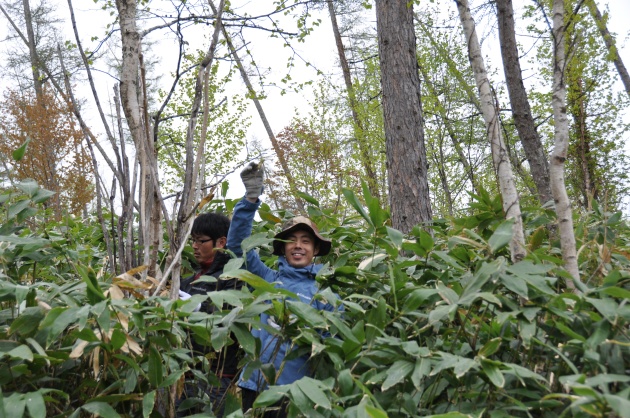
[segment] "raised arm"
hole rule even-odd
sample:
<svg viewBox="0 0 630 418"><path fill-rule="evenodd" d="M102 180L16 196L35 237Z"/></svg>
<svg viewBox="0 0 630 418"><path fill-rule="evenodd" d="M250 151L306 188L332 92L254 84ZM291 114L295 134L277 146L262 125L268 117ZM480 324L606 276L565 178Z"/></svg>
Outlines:
<svg viewBox="0 0 630 418"><path fill-rule="evenodd" d="M246 189L246 195L235 207L228 234L227 244L227 248L240 257L243 255L242 244L243 240L250 236L252 231L254 216L261 202L258 198L262 192L263 176L262 167L258 164L252 162L245 167L241 173L241 177ZM274 271L266 266L260 259L256 251L252 250L246 254L246 269L270 282Z"/></svg>

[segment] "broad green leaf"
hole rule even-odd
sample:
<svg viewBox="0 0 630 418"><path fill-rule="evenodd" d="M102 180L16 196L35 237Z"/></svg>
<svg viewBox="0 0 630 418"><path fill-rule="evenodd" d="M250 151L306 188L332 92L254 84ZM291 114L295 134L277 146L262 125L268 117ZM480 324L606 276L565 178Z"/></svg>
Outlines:
<svg viewBox="0 0 630 418"><path fill-rule="evenodd" d="M500 280L506 288L515 293L519 296L529 300L527 282L517 276L509 274L504 274L499 275Z"/></svg>
<svg viewBox="0 0 630 418"><path fill-rule="evenodd" d="M337 378L339 388L342 396L347 396L351 394L354 387L354 380L349 369L343 369L339 374Z"/></svg>
<svg viewBox="0 0 630 418"><path fill-rule="evenodd" d="M490 361L485 359L481 359L481 363L482 369L486 375L495 386L501 388L505 385L505 378L496 362Z"/></svg>
<svg viewBox="0 0 630 418"><path fill-rule="evenodd" d="M9 396L4 399L4 411L7 418L20 417L24 415L26 405L26 401L23 396L25 395L15 392Z"/></svg>
<svg viewBox="0 0 630 418"><path fill-rule="evenodd" d="M26 407L31 417L32 418L46 418L46 406L41 391L31 392L24 395L24 399L26 402Z"/></svg>
<svg viewBox="0 0 630 418"><path fill-rule="evenodd" d="M604 394L603 397L610 407L619 417L624 418L630 418L630 399L613 394Z"/></svg>
<svg viewBox="0 0 630 418"><path fill-rule="evenodd" d="M232 278L237 278L245 282L254 288L264 291L271 292L275 290L274 286L260 277L246 270L239 270L237 271L231 271L230 273Z"/></svg>
<svg viewBox="0 0 630 418"><path fill-rule="evenodd" d="M434 245L434 240L432 236L426 231L422 229L419 231L418 238L418 243L428 252L433 249Z"/></svg>
<svg viewBox="0 0 630 418"><path fill-rule="evenodd" d="M17 188L19 189L26 194L31 198L36 195L39 188L36 181L34 180L25 180L18 183Z"/></svg>
<svg viewBox="0 0 630 418"><path fill-rule="evenodd" d="M508 244L511 241L513 234L514 219L508 219L500 224L495 231L488 241L491 251L494 253Z"/></svg>
<svg viewBox="0 0 630 418"><path fill-rule="evenodd" d="M358 344L361 343L357 339L353 331L343 322L341 318L336 314L332 312L324 311L323 314L326 319L334 326L345 340L348 340Z"/></svg>
<svg viewBox="0 0 630 418"><path fill-rule="evenodd" d="M307 202L315 206L320 206L320 203L315 198L308 194L303 192L298 191L297 194L298 196Z"/></svg>
<svg viewBox="0 0 630 418"><path fill-rule="evenodd" d="M502 338L498 337L490 340L479 350L479 356L484 357L488 357L496 353L500 347L501 345Z"/></svg>
<svg viewBox="0 0 630 418"><path fill-rule="evenodd" d="M366 404L365 407L365 411L368 417L371 418L388 418L388 414L384 411L378 408L368 404Z"/></svg>
<svg viewBox="0 0 630 418"><path fill-rule="evenodd" d="M27 297L30 290L30 287L25 286L21 285L16 285L15 288L15 295L18 305L25 301Z"/></svg>
<svg viewBox="0 0 630 418"><path fill-rule="evenodd" d="M323 390L325 388L320 381L306 377L304 377L296 382L296 385L301 389L303 393L307 395L310 400L318 406L322 407L326 409L331 409L330 401L326 395Z"/></svg>
<svg viewBox="0 0 630 418"><path fill-rule="evenodd" d="M364 199L373 225L379 227L385 224L389 218L389 212L382 208L378 199L373 197L366 182L362 180L361 182Z"/></svg>
<svg viewBox="0 0 630 418"><path fill-rule="evenodd" d="M457 305L441 305L432 310L429 314L429 325L432 325L440 321L445 317L449 315L454 313L457 309Z"/></svg>
<svg viewBox="0 0 630 418"><path fill-rule="evenodd" d="M387 233L389 238L394 245L399 249L401 248L404 236L403 235L401 231L388 227L386 227Z"/></svg>
<svg viewBox="0 0 630 418"><path fill-rule="evenodd" d="M432 376L436 375L443 370L452 368L455 374L458 378L462 376L468 372L471 368L475 368L479 365L473 360L465 357L449 354L451 353L439 352L441 359L434 364L434 367L430 374Z"/></svg>
<svg viewBox="0 0 630 418"><path fill-rule="evenodd" d="M450 305L458 304L457 303L459 300L459 295L452 289L446 286L441 282L437 282L437 289L439 294L442 298L444 300Z"/></svg>
<svg viewBox="0 0 630 418"><path fill-rule="evenodd" d="M0 242L5 242L23 246L26 247L32 251L33 250L38 249L51 243L47 239L36 237L21 237L14 235L0 235Z"/></svg>
<svg viewBox="0 0 630 418"><path fill-rule="evenodd" d="M37 329L44 316L43 310L38 307L34 308L28 308L19 316L12 322L9 330L9 334L17 333L21 335L26 335ZM60 313L60 310L57 311Z"/></svg>
<svg viewBox="0 0 630 418"><path fill-rule="evenodd" d="M389 389L402 381L414 370L415 364L405 360L398 360L389 367L386 372L386 378L382 385L381 389L383 392Z"/></svg>
<svg viewBox="0 0 630 418"><path fill-rule="evenodd" d="M426 289L420 288L412 291L406 298L403 305L402 309L404 313L408 313L414 311L424 302L430 298L438 293L438 289Z"/></svg>
<svg viewBox="0 0 630 418"><path fill-rule="evenodd" d="M229 328L234 334L238 342L245 352L253 356L255 353L256 342L254 337L251 332L245 324L235 323Z"/></svg>
<svg viewBox="0 0 630 418"><path fill-rule="evenodd" d="M291 301L287 301L287 305L288 309L307 324L312 327L317 328L327 328L327 325L325 321L322 317L319 311L311 306L306 304L302 302Z"/></svg>
<svg viewBox="0 0 630 418"><path fill-rule="evenodd" d="M421 386L421 382L423 378L429 376L431 369L431 359L423 357L416 360L416 364L415 365L414 370L411 376L411 380L415 387L420 390Z"/></svg>
<svg viewBox="0 0 630 418"><path fill-rule="evenodd" d="M459 412L449 412L444 414L430 415L429 415L424 418L474 418L473 415L467 414L463 414Z"/></svg>
<svg viewBox="0 0 630 418"><path fill-rule="evenodd" d="M113 350L118 350L125 344L127 340L127 336L126 335L122 330L118 329L114 329L112 333L111 342Z"/></svg>
<svg viewBox="0 0 630 418"><path fill-rule="evenodd" d="M104 418L120 418L120 415L108 404L104 402L92 402L82 406L81 409L82 409L93 414L97 414Z"/></svg>
<svg viewBox="0 0 630 418"><path fill-rule="evenodd" d="M56 192L39 188L41 189L38 189L35 195L31 197L31 200L35 203L43 203L56 194Z"/></svg>
<svg viewBox="0 0 630 418"><path fill-rule="evenodd" d="M49 327L49 334L47 340L48 345L53 341L71 324L77 321L77 313L79 310L79 308L67 308L60 313L55 320Z"/></svg>
<svg viewBox="0 0 630 418"><path fill-rule="evenodd" d="M566 335L572 338L582 342L586 341L586 338L582 336L574 331L569 327L565 325L561 322L560 321L556 321L554 325L554 326Z"/></svg>
<svg viewBox="0 0 630 418"><path fill-rule="evenodd" d="M158 388L162 382L164 377L162 363L162 359L160 354L156 347L152 344L150 347L148 362L148 375L149 381L152 387Z"/></svg>
<svg viewBox="0 0 630 418"><path fill-rule="evenodd" d="M244 254L253 249L269 243L273 241L273 239L268 237L266 233L258 233L250 236L243 240L241 245Z"/></svg>
<svg viewBox="0 0 630 418"><path fill-rule="evenodd" d="M465 237L459 236L449 237L449 247L454 247L459 245L464 246L469 246L478 249L484 248L485 247L485 243L480 243L472 239Z"/></svg>
<svg viewBox="0 0 630 418"><path fill-rule="evenodd" d="M185 371L186 370L180 369L169 374L163 381L160 385L160 387L165 388L163 387L168 387L174 384L184 375Z"/></svg>
<svg viewBox="0 0 630 418"><path fill-rule="evenodd" d="M271 386L266 390L259 394L254 403L254 407L263 407L270 406L281 400L283 396L287 395L288 387L284 386Z"/></svg>
<svg viewBox="0 0 630 418"><path fill-rule="evenodd" d="M606 224L607 225L614 225L618 224L621 219L622 215L622 212L618 211L620 212L615 212L611 217L607 219Z"/></svg>
<svg viewBox="0 0 630 418"><path fill-rule="evenodd" d="M547 272L553 267L535 264L528 260L524 260L513 265L506 267L506 270L528 283L531 286L548 295L552 296L556 296L556 290L549 288L549 283L554 283L557 279L554 277L548 277ZM507 282L508 278L502 278L507 287L508 286ZM511 287L510 290L514 290Z"/></svg>
<svg viewBox="0 0 630 418"><path fill-rule="evenodd" d="M31 362L33 361L33 353L30 348L26 345L21 345L9 351L7 354L8 355L12 358L24 360Z"/></svg>
<svg viewBox="0 0 630 418"><path fill-rule="evenodd" d="M602 299L590 298L586 297L585 300L595 307L608 321L613 322L619 313L618 311L619 307L618 303L611 299Z"/></svg>
<svg viewBox="0 0 630 418"><path fill-rule="evenodd" d="M384 253L380 253L372 256L368 257L361 262L358 267L359 270L370 270L376 266L382 261L388 257L388 254Z"/></svg>
<svg viewBox="0 0 630 418"><path fill-rule="evenodd" d="M370 226L374 227L374 225L371 218L365 209L352 190L344 188L342 191L346 199L353 207L366 221Z"/></svg>
<svg viewBox="0 0 630 418"><path fill-rule="evenodd" d="M460 262L445 251L435 251L431 253L433 257L444 262L449 266L458 271L464 271L467 269L459 263Z"/></svg>
<svg viewBox="0 0 630 418"><path fill-rule="evenodd" d="M149 418L154 408L156 395L156 391L154 390L144 395L142 404L143 412L142 410L143 416L143 418Z"/></svg>
<svg viewBox="0 0 630 418"><path fill-rule="evenodd" d="M7 212L7 216L9 220L13 219L21 212L29 207L30 201L28 200L22 200L10 205Z"/></svg>
<svg viewBox="0 0 630 418"><path fill-rule="evenodd" d="M295 383L290 386L289 392L289 396L297 409L301 411L309 411L313 410L315 415L318 416L317 412L315 412L314 404L300 387L298 385L296 381Z"/></svg>
<svg viewBox="0 0 630 418"><path fill-rule="evenodd" d="M505 265L505 259L501 257L491 262L484 262L479 270L474 274L473 279L468 282L462 291L461 298L462 299L479 291L490 279L493 275L502 270Z"/></svg>
<svg viewBox="0 0 630 418"><path fill-rule="evenodd" d="M27 137L27 138L23 144L18 148L12 152L12 156L15 161L19 161L23 158L28 147L28 145L31 140L31 138Z"/></svg>
<svg viewBox="0 0 630 418"><path fill-rule="evenodd" d="M630 300L630 291L626 289L620 287L614 286L610 286L612 287L607 287L600 290L601 293L617 298L622 299Z"/></svg>

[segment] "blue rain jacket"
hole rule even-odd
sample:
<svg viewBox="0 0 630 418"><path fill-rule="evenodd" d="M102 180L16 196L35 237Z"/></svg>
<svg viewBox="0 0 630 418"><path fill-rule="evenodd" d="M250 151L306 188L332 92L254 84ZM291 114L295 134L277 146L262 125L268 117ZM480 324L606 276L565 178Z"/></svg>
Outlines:
<svg viewBox="0 0 630 418"><path fill-rule="evenodd" d="M333 305L311 300L319 290L314 278L318 271L322 268L322 264L313 264L303 268L295 268L289 265L284 256L280 256L278 271L267 267L260 259L256 251L252 250L246 254L247 270L280 288L288 290L299 296L301 302L308 304L320 310L334 311ZM307 363L309 357L305 355L282 363L287 353L293 348L290 341L283 341L277 336L272 335L263 328L259 330L252 330L252 334L261 340L261 352L260 359L263 364L273 363L276 370L276 385L289 384L305 376L310 375ZM254 216L260 204L260 200L253 204L244 198L235 207L228 235L227 248L232 251L238 256L242 256L241 242L251 235ZM259 370L255 370L248 380L244 380L242 375L238 386L259 392L266 389L267 385L262 374ZM261 313L261 323L274 326L275 322L267 313Z"/></svg>

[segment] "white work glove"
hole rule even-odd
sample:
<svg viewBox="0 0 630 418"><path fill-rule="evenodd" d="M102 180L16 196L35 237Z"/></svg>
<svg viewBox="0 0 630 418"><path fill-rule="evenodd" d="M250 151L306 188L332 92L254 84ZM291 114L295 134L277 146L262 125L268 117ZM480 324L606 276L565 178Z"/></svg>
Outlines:
<svg viewBox="0 0 630 418"><path fill-rule="evenodd" d="M256 199L262 194L263 190L263 179L264 177L261 163L251 162L241 171L240 175L243 183L246 189L246 197L249 198Z"/></svg>

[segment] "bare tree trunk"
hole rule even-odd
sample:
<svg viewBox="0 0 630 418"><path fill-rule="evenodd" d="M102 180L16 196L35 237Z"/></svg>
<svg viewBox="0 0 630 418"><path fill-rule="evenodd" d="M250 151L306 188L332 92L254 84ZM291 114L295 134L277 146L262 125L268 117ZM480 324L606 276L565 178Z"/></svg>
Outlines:
<svg viewBox="0 0 630 418"><path fill-rule="evenodd" d="M582 194L582 205L586 210L591 210L591 206L592 200L598 198L597 187L594 181L595 177L594 171L596 164L591 154L591 143L592 141L587 124L587 109L588 99L583 87L584 83L580 75L573 77L567 74L568 96L568 101L567 112L573 117L574 123L574 131L576 136L577 142L575 146L576 156L579 163L579 171L581 175L579 181Z"/></svg>
<svg viewBox="0 0 630 418"><path fill-rule="evenodd" d="M36 42L32 22L32 18L29 0L23 0L24 13L25 23L28 40L28 46L34 85L37 100L41 103L42 94L42 82L40 76L40 68L38 56L36 49Z"/></svg>
<svg viewBox="0 0 630 418"><path fill-rule="evenodd" d="M564 172L564 164L567 158L569 139L569 128L567 116L566 101L565 70L566 63L565 54L565 47L564 0L553 0L553 30L554 52L553 84L552 103L554 118L554 132L555 142L550 161L551 184L559 225L559 231L561 243L561 249L565 267L575 281L579 281L579 273L577 258L576 244L573 227L571 203L566 191ZM575 284L568 280L567 287L575 290Z"/></svg>
<svg viewBox="0 0 630 418"><path fill-rule="evenodd" d="M348 97L349 104L354 124L353 125L355 140L359 149L360 159L366 174L368 187L372 196L380 200L380 193L378 185L378 179L372 165L368 147L366 143L363 122L359 116L357 110L358 106L356 96L352 82L350 70L338 25L334 7L333 0L327 0L328 8L331 21L339 58Z"/></svg>
<svg viewBox="0 0 630 418"><path fill-rule="evenodd" d="M469 9L468 0L456 0L461 22L467 42L469 59L473 70L480 97L481 110L486 124L488 139L490 143L494 167L497 175L503 203L503 208L506 214L506 218L514 220L513 229L513 235L510 245L511 256L513 263L522 260L526 254L525 249L524 237L519 198L514 181L514 177L507 150L501 134L499 116L494 100L482 55L480 46L476 32L475 24Z"/></svg>
<svg viewBox="0 0 630 418"><path fill-rule="evenodd" d="M194 136L196 128L198 115L202 100L209 93L204 88L206 77L211 68L222 25L221 18L225 5L225 0L221 0L216 15L215 26L211 43L208 52L199 66L195 88L195 92L187 131L185 147L186 154L184 188L182 192L182 199L179 207L177 228L170 244L169 256L167 264L174 263L172 267L171 298L178 297L180 282L181 258L175 257L177 253L181 254L180 247L184 247L186 238L190 230L189 225L192 221L193 209L193 203L200 190L196 187L199 168L203 155L205 135L203 136L197 148L196 159L194 159ZM207 105L203 114L203 121L207 120Z"/></svg>
<svg viewBox="0 0 630 418"><path fill-rule="evenodd" d="M627 93L630 97L630 76L618 52L615 40L608 30L606 23L599 10L594 0L586 0L591 14L596 23L599 30L602 36L609 53L613 60L615 66L621 79Z"/></svg>
<svg viewBox="0 0 630 418"><path fill-rule="evenodd" d="M114 97L118 134L120 141L120 150L119 165L124 183L119 184L122 190L122 212L119 217L117 226L118 246L120 265L122 271L128 271L133 265L132 248L134 247L133 236L133 223L134 197L131 190L130 179L129 162L127 157L120 105L120 97L118 84L114 84ZM113 150L118 154L118 150L115 141L112 141ZM126 240L123 236L126 228Z"/></svg>
<svg viewBox="0 0 630 418"><path fill-rule="evenodd" d="M161 224L160 208L165 211L159 192L157 161L155 157L155 148L150 140L151 136L148 130L148 118L146 114L146 105L144 79L142 71L140 35L136 26L136 20L137 4L135 0L116 0L121 32L122 49L121 90L121 100L129 129L135 144L140 164L140 220L139 229L143 235L144 255L143 264L149 266L147 273L154 276L158 275L157 259L156 254L159 249L161 236L160 230Z"/></svg>
<svg viewBox="0 0 630 418"><path fill-rule="evenodd" d="M517 130L530 167L530 171L537 188L539 201L543 205L553 199L550 183L547 157L534 121L522 77L522 72L519 60L519 54L516 41L514 15L512 0L497 0L499 37L504 70L515 125Z"/></svg>
<svg viewBox="0 0 630 418"><path fill-rule="evenodd" d="M383 98L383 110L386 144L389 196L393 227L405 233L409 233L413 227L421 223L427 223L433 220L427 175L428 167L424 141L423 118L420 94L420 83L416 53L416 41L413 22L413 12L412 3L399 0L376 0L377 29Z"/></svg>
<svg viewBox="0 0 630 418"><path fill-rule="evenodd" d="M291 192L295 198L299 210L303 213L305 212L304 204L298 194L298 190L294 178L288 165L283 151L280 147L268 121L265 114L259 99L251 83L243 65L232 42L229 34L224 27L222 27L223 33L225 39L231 54L236 63L242 78L248 90L249 95L252 99L274 149L281 166L287 179ZM217 13L215 6L210 2L213 12Z"/></svg>
<svg viewBox="0 0 630 418"><path fill-rule="evenodd" d="M98 162L90 141L84 133L92 161L93 172L95 180L96 190L97 213L108 255L111 265L110 272L115 273L116 257L114 249L112 245L111 237L104 221L102 206L102 200L100 190L101 179L98 170ZM57 51L60 62L60 64L64 77L65 86L67 91L67 95L72 98L72 103L74 103L74 96L71 87L68 73L66 70L61 51L61 48L58 44Z"/></svg>

